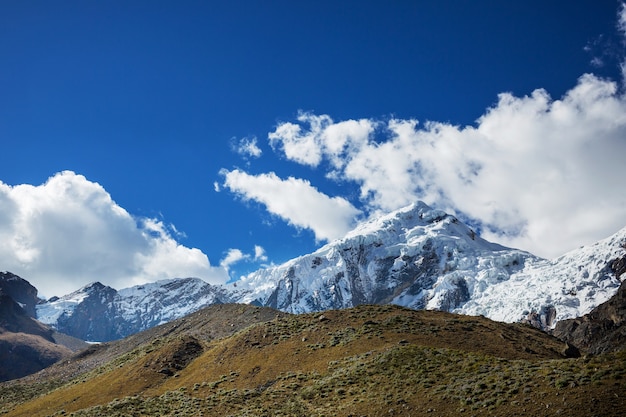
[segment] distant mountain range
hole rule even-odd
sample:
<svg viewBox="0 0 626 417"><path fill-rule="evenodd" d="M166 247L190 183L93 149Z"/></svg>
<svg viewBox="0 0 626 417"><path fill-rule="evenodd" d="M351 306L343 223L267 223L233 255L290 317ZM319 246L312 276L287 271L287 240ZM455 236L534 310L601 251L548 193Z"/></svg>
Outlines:
<svg viewBox="0 0 626 417"><path fill-rule="evenodd" d="M509 322L525 321L543 329L552 329L558 321L583 316L616 294L626 267L626 228L595 244L572 251L554 260L546 260L520 250L508 248L485 240L455 217L419 202L361 225L341 239L331 242L313 253L296 258L281 265L259 270L232 284L216 287L196 278L172 279L119 290L95 282L61 298L53 298L36 306L36 318L59 331L84 340L103 341L118 339L186 315L212 304L241 303L270 307L289 313L301 313L347 308L364 304L395 304L415 309L433 309L471 315L483 315L494 320Z"/></svg>
<svg viewBox="0 0 626 417"><path fill-rule="evenodd" d="M166 280L124 289L118 291L98 282L90 284L72 293L59 298L53 298L37 306L37 319L61 331L87 341L105 341L116 340L187 315L209 305L232 302L232 295L225 288L211 285L198 278L183 278Z"/></svg>
<svg viewBox="0 0 626 417"><path fill-rule="evenodd" d="M196 278L172 279L119 290L95 282L61 298L38 300L36 287L8 271L0 274L0 414L12 417L74 414L83 416L128 415L421 415L613 416L626 414L626 279L626 230L551 261L485 241L454 217L419 203L363 225L317 251L274 267L260 270L229 286L214 286ZM88 345L82 340L112 341Z"/></svg>

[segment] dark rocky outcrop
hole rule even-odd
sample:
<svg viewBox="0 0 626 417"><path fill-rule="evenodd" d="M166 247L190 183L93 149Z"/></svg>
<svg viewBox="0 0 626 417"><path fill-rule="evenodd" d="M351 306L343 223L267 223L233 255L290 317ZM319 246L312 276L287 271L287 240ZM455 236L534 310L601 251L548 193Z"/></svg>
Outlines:
<svg viewBox="0 0 626 417"><path fill-rule="evenodd" d="M556 315L556 310L554 306L550 305L544 305L538 312L534 311L527 314L527 315L521 322L543 330L551 328L554 322Z"/></svg>
<svg viewBox="0 0 626 417"><path fill-rule="evenodd" d="M119 338L115 323L118 318L116 314L114 301L117 294L116 290L97 282L81 289L87 295L76 307L70 314L63 313L58 319L55 327L59 331L84 340L93 341L104 341L113 340Z"/></svg>
<svg viewBox="0 0 626 417"><path fill-rule="evenodd" d="M617 292L611 299L597 307L588 314L579 318L560 321L556 325L553 331L553 335L591 354L616 351L626 349L626 281L623 281Z"/></svg>
<svg viewBox="0 0 626 417"><path fill-rule="evenodd" d="M36 309L35 307L39 301L37 289L26 280L10 272L0 272L0 290L5 294L12 298L15 302L19 303L29 317L36 317Z"/></svg>

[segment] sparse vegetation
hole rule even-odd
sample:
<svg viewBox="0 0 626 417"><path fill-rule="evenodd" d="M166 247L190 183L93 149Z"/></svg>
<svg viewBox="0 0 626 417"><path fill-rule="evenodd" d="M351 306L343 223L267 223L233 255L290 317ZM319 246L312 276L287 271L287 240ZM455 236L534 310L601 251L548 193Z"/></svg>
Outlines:
<svg viewBox="0 0 626 417"><path fill-rule="evenodd" d="M149 342L88 373L81 374L64 386L16 384L2 392L4 416L66 415L71 416L265 416L496 415L540 416L545 415L626 415L626 352L570 359L561 356L562 342L530 327L496 323L481 317L467 317L438 312L409 310L392 306L363 306L349 310L325 312L322 320L319 313L280 317L250 326L222 339L202 341L202 349L171 376L157 372L191 346L183 334L174 334L154 342Z"/></svg>

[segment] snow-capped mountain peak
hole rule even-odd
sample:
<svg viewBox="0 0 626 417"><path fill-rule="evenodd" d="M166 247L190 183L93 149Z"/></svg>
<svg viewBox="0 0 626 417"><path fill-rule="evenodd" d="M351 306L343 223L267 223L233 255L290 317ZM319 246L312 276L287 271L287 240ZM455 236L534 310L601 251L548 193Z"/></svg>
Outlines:
<svg viewBox="0 0 626 417"><path fill-rule="evenodd" d="M295 313L344 308L362 304L397 304L417 309L435 309L473 315L483 315L495 320L511 322L528 321L539 327L550 328L559 320L581 316L608 299L616 292L626 268L626 227L614 235L595 244L572 251L552 261L540 258L526 252L486 241L455 217L420 202L363 223L342 238L329 243L314 252L250 274L235 283L224 286L214 286L196 278L170 279L116 291L99 283L93 283L67 296L49 301L36 307L39 319L65 332L87 340L112 340L188 314L210 304L226 302L252 303Z"/></svg>
<svg viewBox="0 0 626 417"><path fill-rule="evenodd" d="M37 315L39 320L56 328L60 331L85 340L98 341L105 341L122 338L129 335L189 314L207 305L231 301L230 296L223 288L210 285L198 278L185 278L183 279L169 279L123 289L119 291L98 282L90 284L68 295L50 300L37 306Z"/></svg>
<svg viewBox="0 0 626 417"><path fill-rule="evenodd" d="M282 265L254 272L236 284L243 301L257 303L297 313L306 311L348 307L365 303L394 303L416 308L435 308L451 310L468 301L475 293L491 283L507 279L511 273L521 269L528 259L534 261L539 259L528 253L487 242L453 216L420 202L360 225L343 238L326 245L315 252L292 260Z"/></svg>
<svg viewBox="0 0 626 417"><path fill-rule="evenodd" d="M495 320L510 322L515 322L526 318L538 327L553 327L557 321L582 316L588 313L595 307L605 302L617 291L626 268L626 227L614 235L590 245L573 250L551 261L545 260L531 263L524 269L514 274L503 284L488 287L456 312L467 314L482 314Z"/></svg>

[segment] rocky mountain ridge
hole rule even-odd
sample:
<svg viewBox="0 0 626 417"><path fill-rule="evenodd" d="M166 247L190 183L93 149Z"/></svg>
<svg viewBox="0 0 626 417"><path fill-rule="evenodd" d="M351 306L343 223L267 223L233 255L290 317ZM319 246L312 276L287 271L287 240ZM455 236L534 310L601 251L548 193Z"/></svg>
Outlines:
<svg viewBox="0 0 626 417"><path fill-rule="evenodd" d="M361 225L341 239L331 242L313 253L299 257L280 265L258 270L229 285L213 286L194 278L167 280L117 291L98 282L71 294L37 306L37 318L55 328L86 340L113 340L190 313L210 304L230 302L258 305L293 313L300 313L347 308L363 304L395 304L416 309L432 309L472 315L482 315L495 320L507 322L525 321L543 329L551 329L558 321L583 316L616 293L625 268L618 261L626 256L626 228L596 244L580 248L551 261L540 258L524 251L508 248L486 241L455 217L419 202Z"/></svg>
<svg viewBox="0 0 626 417"><path fill-rule="evenodd" d="M551 329L557 321L584 315L616 293L624 271L619 260L626 256L626 228L608 238L591 245L574 250L552 261L540 258L524 251L508 248L485 241L455 217L420 202L364 224L342 239L332 242L313 253L295 259L278 266L257 271L236 282L240 300L296 313L334 308L344 308L365 303L392 303L416 309L433 309L472 315L482 315L495 320L507 322L528 321L543 329Z"/></svg>
<svg viewBox="0 0 626 417"><path fill-rule="evenodd" d="M92 283L68 295L50 300L37 306L37 318L42 322L50 325L60 331L84 340L101 342L119 339L184 316L209 305L230 302L230 295L223 288L209 284L197 278L185 278L183 279L170 279L123 289L119 291L98 282Z"/></svg>
<svg viewBox="0 0 626 417"><path fill-rule="evenodd" d="M592 354L598 354L620 350L626 347L626 281L623 281L616 294L611 299L595 308L588 314L581 317L564 320L557 323L552 333L557 337Z"/></svg>
<svg viewBox="0 0 626 417"><path fill-rule="evenodd" d="M26 280L10 272L4 272L0 271L0 290L6 295L16 302L24 309L25 313L31 317L36 317L36 306L41 300L37 297L38 290Z"/></svg>

